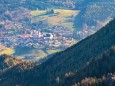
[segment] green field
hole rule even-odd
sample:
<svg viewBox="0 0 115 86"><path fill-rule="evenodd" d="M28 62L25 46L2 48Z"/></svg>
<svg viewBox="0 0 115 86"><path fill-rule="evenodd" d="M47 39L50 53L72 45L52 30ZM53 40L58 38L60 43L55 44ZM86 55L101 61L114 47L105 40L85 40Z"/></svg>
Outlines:
<svg viewBox="0 0 115 86"><path fill-rule="evenodd" d="M48 55L43 51L38 49L23 47L25 48L17 48L19 47L15 48L15 52L14 55L20 58L23 58L25 56L37 56L38 58L37 59L43 58L44 57Z"/></svg>
<svg viewBox="0 0 115 86"><path fill-rule="evenodd" d="M74 30L73 23L75 16L80 12L76 10L72 10L60 9L54 9L54 14L46 14L46 11L44 10L39 10L31 11L30 13L32 16L31 21L32 23L40 21L45 21L43 22L49 23L47 24L51 27L56 25L63 26L67 28L68 28L68 29L73 31Z"/></svg>
<svg viewBox="0 0 115 86"><path fill-rule="evenodd" d="M37 58L30 59L32 61L38 60L43 58L50 54L51 54L61 51L59 49L55 50L46 50L46 51L38 49L32 48L28 48L26 47L22 48L19 47L15 48L15 50L14 56L15 56L21 59L22 59L26 56L35 56L39 57ZM29 60L29 59L28 59L28 60Z"/></svg>
<svg viewBox="0 0 115 86"><path fill-rule="evenodd" d="M58 49L56 50L47 50L48 55L49 54L51 54L62 51Z"/></svg>

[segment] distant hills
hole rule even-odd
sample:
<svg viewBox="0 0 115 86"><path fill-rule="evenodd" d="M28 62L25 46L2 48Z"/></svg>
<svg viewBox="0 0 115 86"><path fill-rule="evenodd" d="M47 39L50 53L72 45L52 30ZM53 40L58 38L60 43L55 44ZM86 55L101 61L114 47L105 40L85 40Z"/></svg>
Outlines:
<svg viewBox="0 0 115 86"><path fill-rule="evenodd" d="M23 7L27 8L31 10L36 10L37 8L40 9L55 8L53 7L64 8L73 8L75 4L75 0L70 0L72 1L68 0L57 0L59 1L55 0L9 0L11 1L5 0L1 0L0 3L1 10L0 13L5 11L6 10L11 10L15 9L19 7Z"/></svg>
<svg viewBox="0 0 115 86"><path fill-rule="evenodd" d="M40 1L34 0L9 0L11 1L5 0L1 0L0 2L1 12L3 12L8 10L10 10L8 11L13 10L20 7L24 7L29 9L34 10L38 8L39 9L45 9L49 6L51 5L45 2L48 0L38 0Z"/></svg>
<svg viewBox="0 0 115 86"><path fill-rule="evenodd" d="M80 15L77 15L74 22L75 22L74 24L76 27L77 29L78 27L77 31L80 27L80 29L84 27L84 25L87 25L87 29L90 29L97 30L104 26L105 24L113 18L115 17L115 8L114 10L115 6L115 1L113 0L89 0L85 1L87 0L81 0L83 1L79 1L78 4L76 1L76 9L80 9L82 11L78 14Z"/></svg>
<svg viewBox="0 0 115 86"><path fill-rule="evenodd" d="M112 1L112 4L114 4L114 0L86 0L88 1L84 0L76 0L76 9L81 9L86 7L87 5L96 3L100 4L98 3L103 4L101 3L110 4Z"/></svg>
<svg viewBox="0 0 115 86"><path fill-rule="evenodd" d="M56 54L51 58L42 64L37 66L32 64L28 65L30 63L18 65L13 66L8 70L0 74L0 85L3 86L17 86L15 85L24 86L68 86L74 85L77 86L86 86L88 85L85 84L91 83L88 86L112 86L111 85L114 86L114 77L115 67L114 69L115 62L115 58L114 60L115 54L115 37L114 39L115 33L115 28L114 30L115 24L115 19L108 24L96 33L94 35L90 36L71 47L67 49L66 50ZM23 69L23 71L19 71L21 70L22 67ZM103 76L105 78L100 78ZM112 73L113 74L108 74L108 73Z"/></svg>
<svg viewBox="0 0 115 86"><path fill-rule="evenodd" d="M107 21L109 21L115 17L115 8L114 10L115 6L115 1L113 0L86 0L88 1L84 0L9 0L11 1L5 0L1 0L0 3L0 9L1 7L0 13L3 13L7 11L7 10L12 11L10 10L14 10L20 7L22 7L26 8L30 10L34 10L38 9L43 10L51 8L69 9L80 10L79 16L78 14L74 20L74 26L76 27L76 31L81 30L83 30L84 26L87 25L87 29L91 29L96 31L101 28L109 22ZM4 19L9 18L8 15L1 15L0 18L0 20L6 20Z"/></svg>

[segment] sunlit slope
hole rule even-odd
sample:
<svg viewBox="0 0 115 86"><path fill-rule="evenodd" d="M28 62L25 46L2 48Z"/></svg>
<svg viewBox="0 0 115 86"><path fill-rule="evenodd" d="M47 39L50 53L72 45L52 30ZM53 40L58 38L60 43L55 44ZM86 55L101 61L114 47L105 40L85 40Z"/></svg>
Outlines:
<svg viewBox="0 0 115 86"><path fill-rule="evenodd" d="M32 16L31 21L32 23L40 21L43 21L44 23L48 23L49 26L52 27L50 26L55 26L56 25L65 27L69 29L70 30L74 30L73 23L75 16L80 12L77 10L72 10L58 9L54 9L54 14L46 14L47 11L41 10L31 11L30 13Z"/></svg>
<svg viewBox="0 0 115 86"><path fill-rule="evenodd" d="M0 55L5 54L10 55L14 53L14 50L10 48L8 48L6 47L1 44L0 45Z"/></svg>

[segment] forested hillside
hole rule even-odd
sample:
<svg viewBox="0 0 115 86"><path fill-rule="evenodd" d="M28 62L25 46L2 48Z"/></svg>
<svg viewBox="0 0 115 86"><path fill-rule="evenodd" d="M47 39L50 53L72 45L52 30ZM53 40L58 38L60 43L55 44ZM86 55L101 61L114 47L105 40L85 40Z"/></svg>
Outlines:
<svg viewBox="0 0 115 86"><path fill-rule="evenodd" d="M108 4L109 2L109 5L111 1L112 2L114 3L114 0L86 0L88 1L84 0L76 0L76 9L81 9L85 7L90 4L104 2L102 3L107 3Z"/></svg>
<svg viewBox="0 0 115 86"><path fill-rule="evenodd" d="M94 59L93 59L89 62L87 64L84 68L76 72L76 74L72 76L65 77L65 79L64 86L66 82L67 84L65 85L69 85L68 86L75 82L76 79L77 82L81 82L82 86L83 86L84 83L84 86L87 86L87 85L88 83L91 85L88 85L89 86L95 85L98 86L110 86L110 84L114 84L115 86L115 83L111 83L114 82L115 82L114 78L113 76L113 81L111 77L109 82L109 79L107 83L106 81L108 80L105 78L110 72L111 74L110 76L112 77L112 72L114 75L115 69L114 67L115 63L115 46L112 46L111 48L107 50L99 56ZM96 79L95 80L93 83L92 79L90 82L90 78ZM89 81L87 81L87 79L85 78L89 78ZM100 77L100 82L99 80Z"/></svg>
<svg viewBox="0 0 115 86"><path fill-rule="evenodd" d="M5 11L10 10L8 11L13 10L17 8L22 7L23 7L27 8L31 10L34 9L34 10L38 8L39 9L45 9L51 5L49 3L45 3L48 1L46 0L38 0L40 1L34 0L9 0L11 1L7 0L2 0L0 1L1 11L7 10Z"/></svg>
<svg viewBox="0 0 115 86"><path fill-rule="evenodd" d="M17 59L17 58L13 56L7 55L3 54L5 55L1 55L0 58L0 73L4 73L2 72L7 71L11 68L15 66L20 65L19 69L18 68L17 66L18 71L19 70L22 70L28 69L32 67L33 66L38 65L36 63L32 63L28 61L20 60L22 59Z"/></svg>
<svg viewBox="0 0 115 86"><path fill-rule="evenodd" d="M107 1L103 0L91 0L85 1L86 0L82 1L76 4L76 9L80 9L82 11L78 14L80 15L77 15L74 22L76 23L74 24L76 27L77 28L84 28L82 27L86 24L87 25L87 29L90 29L97 30L102 27L109 21L113 18L115 17L115 8L114 10L115 6L115 1L113 0L105 0Z"/></svg>
<svg viewBox="0 0 115 86"><path fill-rule="evenodd" d="M9 68L20 63L22 61L17 59L16 59L12 56L5 55L1 55L0 58L0 72L4 71Z"/></svg>
<svg viewBox="0 0 115 86"><path fill-rule="evenodd" d="M1 0L0 3L0 9L1 7L0 13L3 13L7 11L11 11L21 7L26 8L29 10L34 10L38 9L43 10L51 8L69 9L80 10L79 16L78 14L74 20L74 26L76 27L76 31L81 30L82 30L84 25L86 24L88 27L88 29L92 29L97 31L97 29L98 29L105 25L107 21L108 21L115 17L114 15L115 13L115 1L113 0L87 0L89 1L83 0L9 0L11 1L5 0ZM2 14L0 17L0 20L4 20L6 17L5 18Z"/></svg>
<svg viewBox="0 0 115 86"><path fill-rule="evenodd" d="M72 1L66 0L58 0L60 1L54 0L9 0L11 1L7 0L1 0L0 3L1 11L0 12L4 12L4 10L12 10L20 7L24 7L31 10L36 10L37 8L40 9L45 9L58 7L59 8L71 8L71 9L75 7L75 0L70 0Z"/></svg>
<svg viewBox="0 0 115 86"><path fill-rule="evenodd" d="M0 75L0 82L1 86L8 85L10 86L10 84L14 86L16 85L27 86L56 86L58 85L65 86L69 85L68 86L72 85L85 78L86 77L95 77L99 78L105 74L106 75L111 72L114 73L115 69L113 68L115 63L114 60L114 55L115 57L114 51L114 47L111 47L115 45L115 37L114 39L115 33L115 28L114 30L115 24L115 20L113 20L99 31L93 35L81 41L75 45L62 52L55 54L52 58L40 65L31 69L19 72L21 70L19 69L16 72L17 68L20 68L22 67L19 65L15 66L9 70L7 71L6 71ZM91 71L89 70L91 67Z"/></svg>

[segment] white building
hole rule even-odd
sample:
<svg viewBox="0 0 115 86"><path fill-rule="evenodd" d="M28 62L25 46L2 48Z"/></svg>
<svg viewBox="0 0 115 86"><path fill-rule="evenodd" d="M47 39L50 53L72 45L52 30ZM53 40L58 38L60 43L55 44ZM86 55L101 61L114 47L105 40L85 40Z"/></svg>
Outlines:
<svg viewBox="0 0 115 86"><path fill-rule="evenodd" d="M54 37L52 33L46 33L44 37L44 39L53 39L53 37Z"/></svg>

